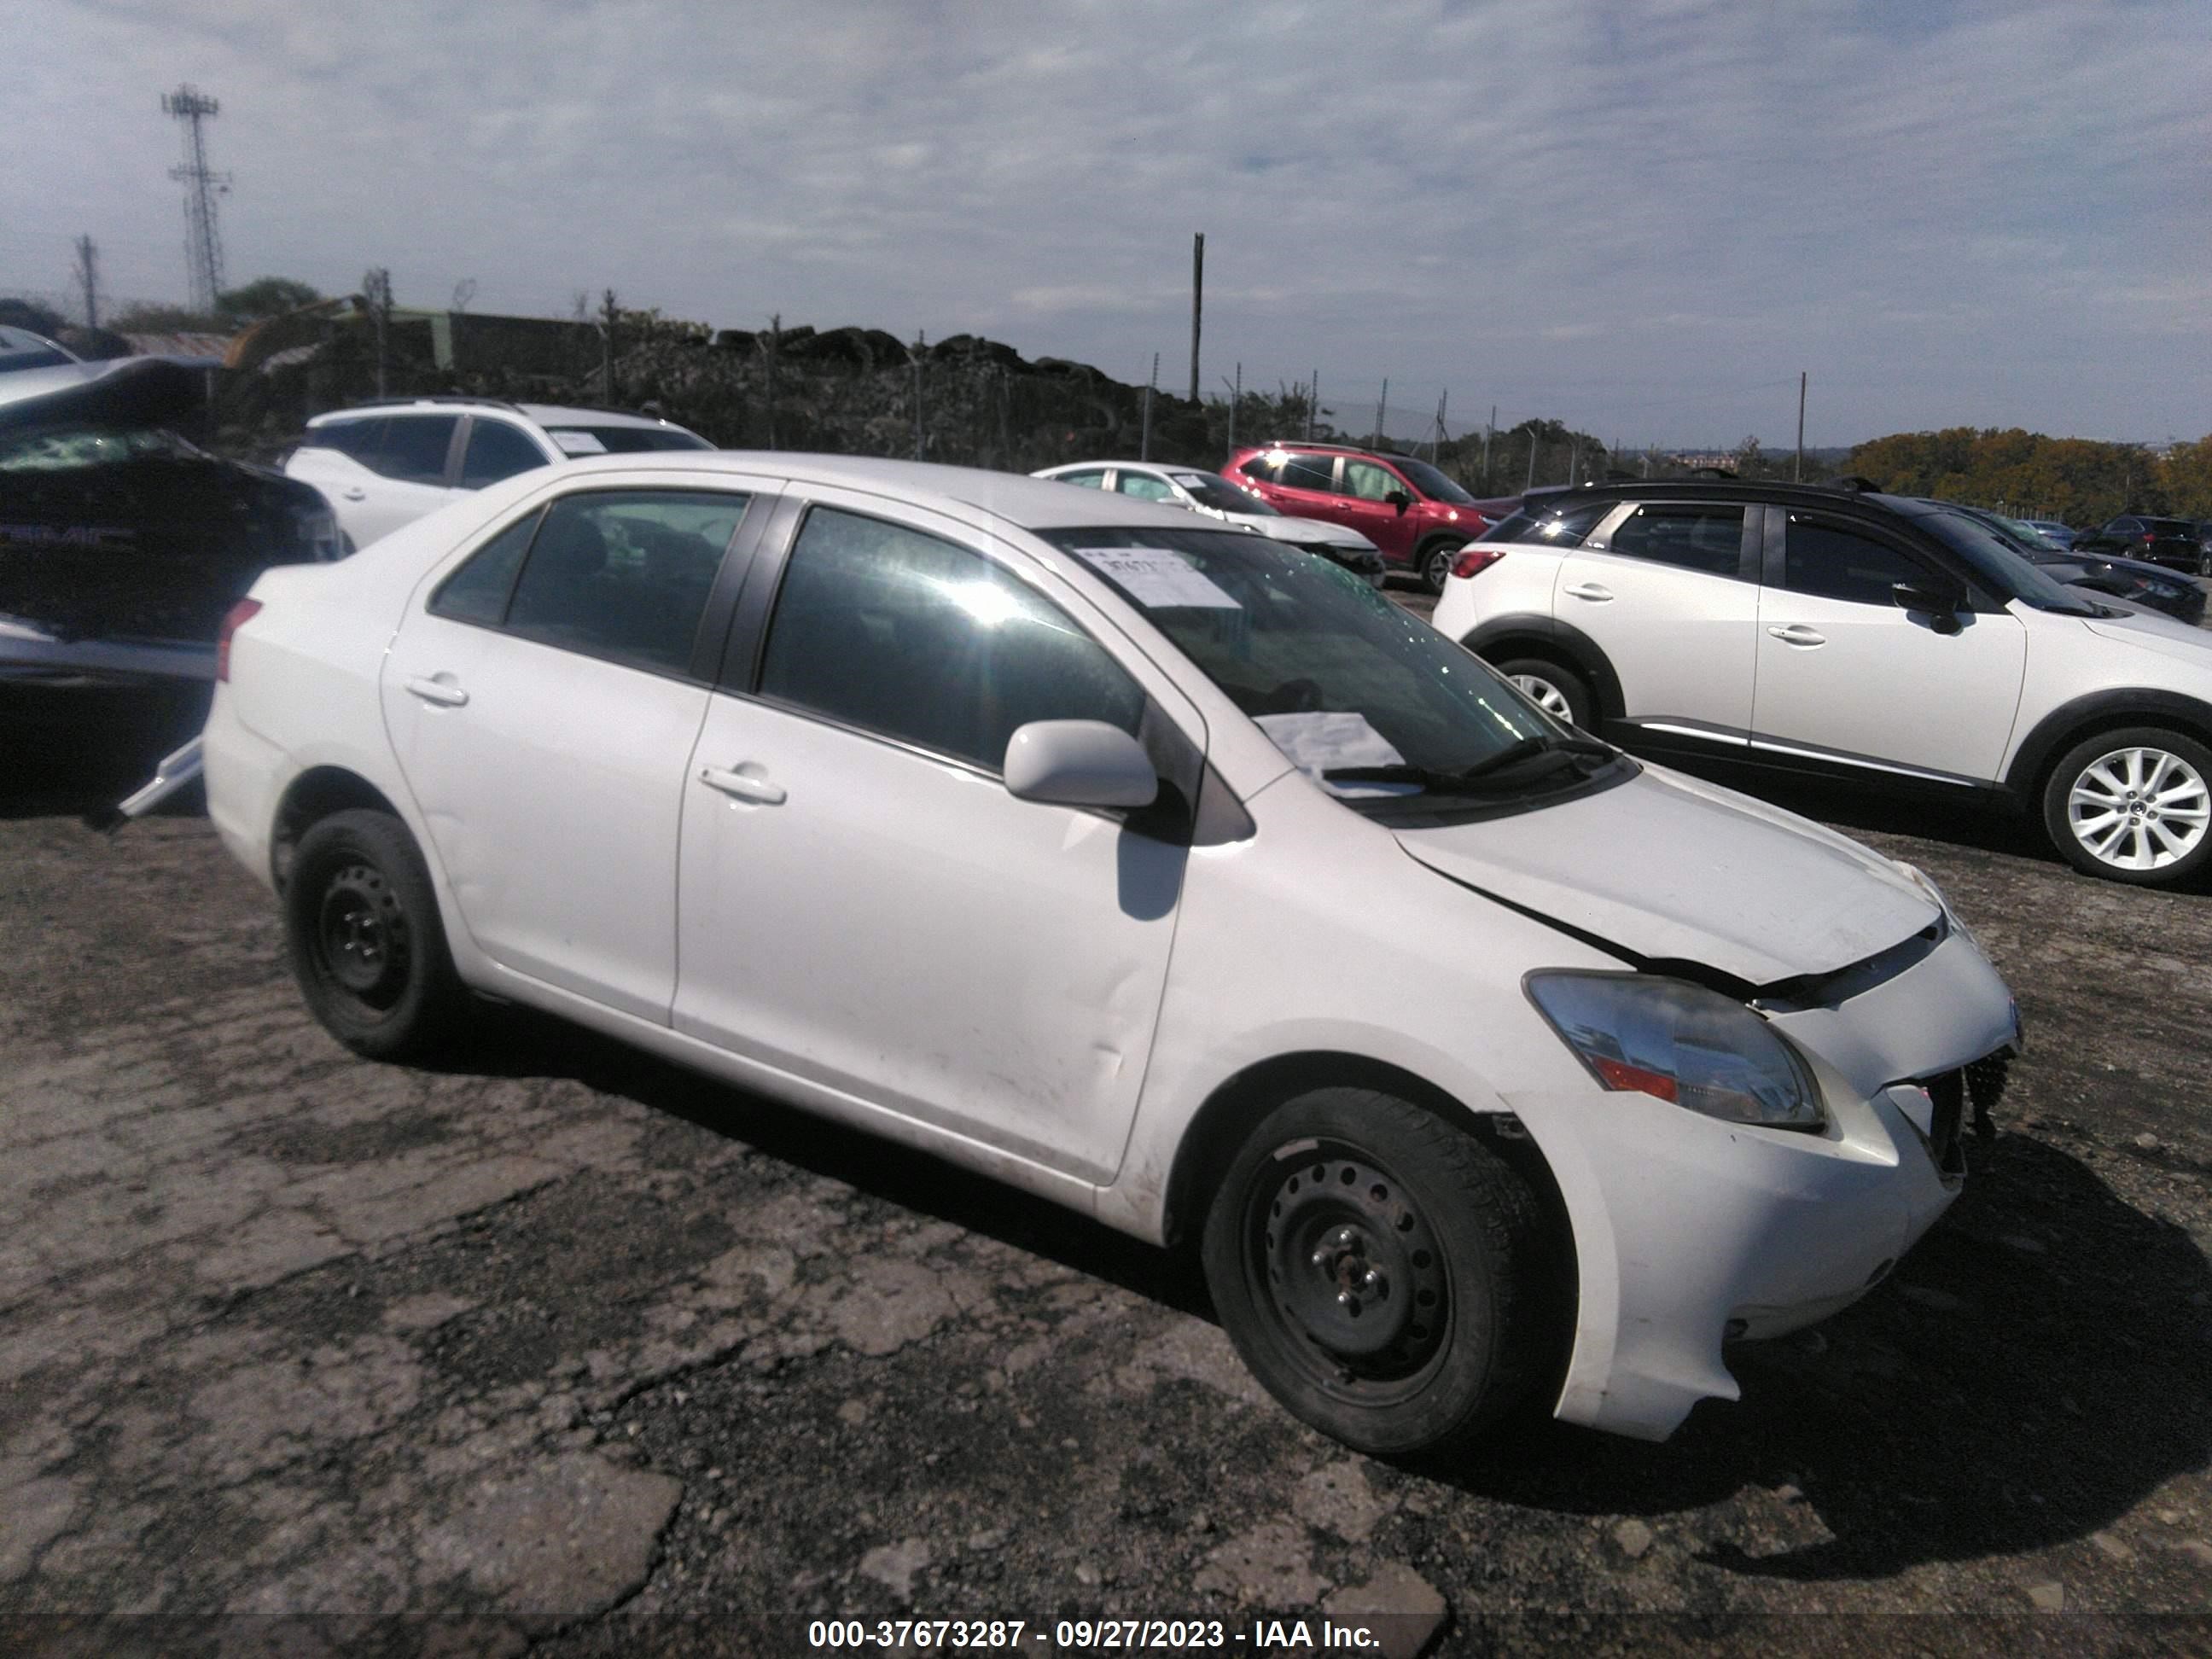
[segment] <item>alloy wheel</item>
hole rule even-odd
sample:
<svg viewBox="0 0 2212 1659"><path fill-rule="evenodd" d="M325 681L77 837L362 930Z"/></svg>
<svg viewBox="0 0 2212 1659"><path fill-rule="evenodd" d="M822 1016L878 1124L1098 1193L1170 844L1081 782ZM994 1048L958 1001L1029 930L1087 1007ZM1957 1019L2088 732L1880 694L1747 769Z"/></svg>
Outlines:
<svg viewBox="0 0 2212 1659"><path fill-rule="evenodd" d="M2187 760L2171 752L2142 745L2117 749L2092 761L2077 774L2069 789L2067 805L2068 825L2079 844L2099 861L2124 871L2163 870L2191 854L2212 827L2212 798L2203 776Z"/></svg>
<svg viewBox="0 0 2212 1659"><path fill-rule="evenodd" d="M1511 676L1511 683L1547 713L1563 721L1573 723L1574 714L1569 701L1559 686L1540 676L1524 673Z"/></svg>

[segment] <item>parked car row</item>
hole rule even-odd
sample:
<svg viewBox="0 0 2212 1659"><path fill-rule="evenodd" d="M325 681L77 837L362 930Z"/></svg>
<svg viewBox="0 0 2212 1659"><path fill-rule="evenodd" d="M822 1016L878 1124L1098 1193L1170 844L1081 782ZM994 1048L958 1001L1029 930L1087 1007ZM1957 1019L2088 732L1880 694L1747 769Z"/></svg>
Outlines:
<svg viewBox="0 0 2212 1659"><path fill-rule="evenodd" d="M1737 1395L1724 1347L1822 1319L1879 1285L1960 1190L1965 1114L1993 1101L2021 1036L2008 991L1929 878L1801 818L1638 760L1563 720L1337 562L1179 504L1000 474L852 458L674 453L599 457L508 477L324 568L271 568L228 617L205 748L209 809L222 842L273 894L305 1000L338 1039L372 1058L425 1054L467 1025L473 993L533 1005L735 1083L1007 1181L1147 1239L1194 1249L1225 1329L1254 1372L1293 1413L1372 1455L1448 1454L1532 1396L1565 1421L1663 1439L1701 1399ZM1725 512L1675 517L1669 507L1625 539L1683 551L1692 575L1726 550ZM1561 556L1533 540L1459 554L1504 569ZM1735 503L1735 557L1767 528L1764 498ZM1993 609L1958 630L1974 651L2020 622Z"/></svg>

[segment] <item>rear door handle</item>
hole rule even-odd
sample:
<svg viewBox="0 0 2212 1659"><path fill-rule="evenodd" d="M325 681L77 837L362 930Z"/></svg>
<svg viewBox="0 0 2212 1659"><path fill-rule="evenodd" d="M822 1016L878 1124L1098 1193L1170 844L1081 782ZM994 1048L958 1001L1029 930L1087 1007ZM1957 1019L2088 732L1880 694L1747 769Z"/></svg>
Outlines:
<svg viewBox="0 0 2212 1659"><path fill-rule="evenodd" d="M412 694L428 702L447 707L463 707L469 702L469 694L459 686L434 678L418 677L408 678L404 687Z"/></svg>
<svg viewBox="0 0 2212 1659"><path fill-rule="evenodd" d="M1566 586L1563 591L1572 597L1593 602L1610 602L1614 597L1609 589L1595 582L1583 582Z"/></svg>
<svg viewBox="0 0 2212 1659"><path fill-rule="evenodd" d="M765 779L739 771L708 766L701 770L700 780L709 787L736 798L763 805L781 805L787 799L786 789Z"/></svg>
<svg viewBox="0 0 2212 1659"><path fill-rule="evenodd" d="M1826 643L1826 636L1811 627L1802 624L1792 624L1785 626L1770 627L1767 631L1771 636L1793 646L1816 647Z"/></svg>
<svg viewBox="0 0 2212 1659"><path fill-rule="evenodd" d="M367 492L362 486L351 486L344 489L342 493L343 499L353 501L359 501L365 499Z"/></svg>

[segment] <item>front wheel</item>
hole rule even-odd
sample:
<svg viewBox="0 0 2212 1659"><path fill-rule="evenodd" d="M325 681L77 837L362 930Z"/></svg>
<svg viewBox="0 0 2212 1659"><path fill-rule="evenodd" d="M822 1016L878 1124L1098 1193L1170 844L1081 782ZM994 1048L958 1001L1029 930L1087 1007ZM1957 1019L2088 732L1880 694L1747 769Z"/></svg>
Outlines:
<svg viewBox="0 0 2212 1659"><path fill-rule="evenodd" d="M1234 1158L1206 1218L1201 1260L1221 1324L1255 1375L1295 1416L1362 1452L1382 1457L1439 1454L1461 1448L1522 1398L1550 1364L1540 1310L1545 1241L1537 1202L1522 1178L1473 1137L1407 1102L1376 1091L1329 1087L1279 1106L1256 1127Z"/></svg>
<svg viewBox="0 0 2212 1659"><path fill-rule="evenodd" d="M357 1054L379 1060L417 1058L435 1049L449 1035L466 996L452 966L429 873L407 829L389 812L349 809L313 823L299 842L283 896L289 964L312 1012L333 1036Z"/></svg>
<svg viewBox="0 0 2212 1659"><path fill-rule="evenodd" d="M1561 720L1586 731L1594 731L1595 700L1588 684L1576 673L1545 659L1515 659L1494 665L1498 672L1547 713Z"/></svg>
<svg viewBox="0 0 2212 1659"><path fill-rule="evenodd" d="M1466 544L1464 540L1448 540L1431 544L1422 552L1419 562L1419 574L1425 588L1431 593L1441 594L1459 553Z"/></svg>
<svg viewBox="0 0 2212 1659"><path fill-rule="evenodd" d="M2212 860L2212 750L2193 738L2160 728L2126 728L2100 734L2075 745L2059 760L2044 787L2043 808L2045 830L2061 855L2087 873L2130 884L2166 885L2187 879Z"/></svg>

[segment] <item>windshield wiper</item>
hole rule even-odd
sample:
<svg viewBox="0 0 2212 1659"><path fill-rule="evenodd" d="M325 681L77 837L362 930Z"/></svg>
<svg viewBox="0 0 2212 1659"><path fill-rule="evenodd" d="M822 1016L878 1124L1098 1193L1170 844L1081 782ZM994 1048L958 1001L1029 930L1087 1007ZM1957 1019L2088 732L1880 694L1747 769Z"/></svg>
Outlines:
<svg viewBox="0 0 2212 1659"><path fill-rule="evenodd" d="M1590 757L1610 763L1619 751L1597 740L1581 737L1539 736L1527 737L1461 769L1448 771L1402 763L1329 769L1321 774L1325 782L1413 783L1433 793L1449 793L1480 784L1492 775L1539 758L1553 756Z"/></svg>

